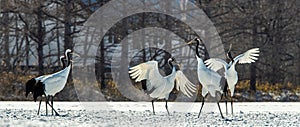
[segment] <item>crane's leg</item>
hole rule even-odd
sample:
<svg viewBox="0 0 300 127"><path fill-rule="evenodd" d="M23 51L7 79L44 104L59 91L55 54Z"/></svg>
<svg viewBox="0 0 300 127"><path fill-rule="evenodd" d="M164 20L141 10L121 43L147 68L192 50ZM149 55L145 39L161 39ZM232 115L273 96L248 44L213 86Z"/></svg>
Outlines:
<svg viewBox="0 0 300 127"><path fill-rule="evenodd" d="M39 104L38 112L37 115L39 115L40 108L42 99L41 97Z"/></svg>
<svg viewBox="0 0 300 127"><path fill-rule="evenodd" d="M222 118L224 119L224 117L221 110L218 99L217 100L217 96L216 98L217 104Z"/></svg>
<svg viewBox="0 0 300 127"><path fill-rule="evenodd" d="M52 110L52 116L54 114L53 111L53 97L55 96L51 96L51 102L52 108L51 112Z"/></svg>
<svg viewBox="0 0 300 127"><path fill-rule="evenodd" d="M227 106L228 98L228 85L226 81L225 86L223 90L223 93L221 99L222 99L224 93L225 100L226 114L227 116L228 114L228 104Z"/></svg>
<svg viewBox="0 0 300 127"><path fill-rule="evenodd" d="M168 115L170 115L167 104L167 99L164 101L166 101L166 105L165 106L168 113Z"/></svg>
<svg viewBox="0 0 300 127"><path fill-rule="evenodd" d="M154 105L154 100L152 100L152 105L153 113L155 116Z"/></svg>
<svg viewBox="0 0 300 127"><path fill-rule="evenodd" d="M59 116L58 112L51 106L53 105L50 105L48 101L46 103L52 108L56 116Z"/></svg>
<svg viewBox="0 0 300 127"><path fill-rule="evenodd" d="M48 110L47 106L48 100L49 99L47 95L46 98L46 103L45 101L46 109L46 116L48 116Z"/></svg>
<svg viewBox="0 0 300 127"><path fill-rule="evenodd" d="M225 102L226 110L226 115L228 115L228 107L227 102L228 100L227 89L225 93L224 91L225 98Z"/></svg>
<svg viewBox="0 0 300 127"><path fill-rule="evenodd" d="M204 106L205 97L203 97L202 103L198 116L199 119L203 106Z"/></svg>
<svg viewBox="0 0 300 127"><path fill-rule="evenodd" d="M233 116L233 98L232 100L233 96L231 96L231 112Z"/></svg>

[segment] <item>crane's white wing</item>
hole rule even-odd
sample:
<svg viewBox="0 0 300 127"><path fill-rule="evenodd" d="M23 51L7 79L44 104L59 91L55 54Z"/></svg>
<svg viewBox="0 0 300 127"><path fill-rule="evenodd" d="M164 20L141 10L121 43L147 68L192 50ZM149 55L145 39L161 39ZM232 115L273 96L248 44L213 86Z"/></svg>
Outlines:
<svg viewBox="0 0 300 127"><path fill-rule="evenodd" d="M59 92L63 89L67 81L68 76L71 68L71 66L69 66L64 69L53 74L49 75L48 75L44 77L42 82L45 84L45 94L48 95L54 95Z"/></svg>
<svg viewBox="0 0 300 127"><path fill-rule="evenodd" d="M46 78L50 76L49 74L45 74L47 75L43 75L35 78L36 81L40 80L41 81L42 81Z"/></svg>
<svg viewBox="0 0 300 127"><path fill-rule="evenodd" d="M225 68L223 69L227 69L228 65L224 60L217 58L211 58L209 59L204 62L206 66L214 71L218 71L219 70L223 67Z"/></svg>
<svg viewBox="0 0 300 127"><path fill-rule="evenodd" d="M259 48L254 48L252 49L251 49L242 54L239 55L234 58L235 63L236 62L238 61L240 64L249 63L255 62L255 60L259 59L257 58L259 55Z"/></svg>
<svg viewBox="0 0 300 127"><path fill-rule="evenodd" d="M157 88L162 84L161 79L163 79L163 78L159 72L158 68L158 64L157 61L147 61L149 62L142 63L136 66L129 68L130 69L129 71L130 77L132 77L137 82L139 82L143 80L147 80L147 90L149 91L153 89Z"/></svg>
<svg viewBox="0 0 300 127"><path fill-rule="evenodd" d="M195 85L189 81L187 77L184 75L182 71L178 70L176 73L175 79L176 83L176 88L179 92L179 90L185 94L185 95L189 97L193 96L193 93L197 91L195 90L197 90Z"/></svg>

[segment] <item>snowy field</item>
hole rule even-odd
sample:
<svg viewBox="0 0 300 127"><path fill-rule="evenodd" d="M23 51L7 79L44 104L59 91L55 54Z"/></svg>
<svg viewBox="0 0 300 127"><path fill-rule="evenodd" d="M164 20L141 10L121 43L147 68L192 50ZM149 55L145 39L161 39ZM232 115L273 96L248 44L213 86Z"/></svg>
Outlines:
<svg viewBox="0 0 300 127"><path fill-rule="evenodd" d="M234 103L234 115L226 115L225 110L225 103L220 103L225 119L221 119L216 103L205 103L201 117L197 118L201 103L172 103L168 103L169 107L170 117L167 113L164 106L165 102L158 102L154 103L156 112L156 116L152 114L151 102L54 102L55 109L59 112L61 116L52 116L49 109L50 116L45 116L45 103L42 103L41 109L41 114L37 115L38 102L0 102L0 127L11 126L41 126L45 127L62 126L86 126L84 127L97 126L111 127L116 126L150 126L148 127L158 126L208 126L281 126L285 127L300 126L300 103L277 103L273 102L267 103Z"/></svg>

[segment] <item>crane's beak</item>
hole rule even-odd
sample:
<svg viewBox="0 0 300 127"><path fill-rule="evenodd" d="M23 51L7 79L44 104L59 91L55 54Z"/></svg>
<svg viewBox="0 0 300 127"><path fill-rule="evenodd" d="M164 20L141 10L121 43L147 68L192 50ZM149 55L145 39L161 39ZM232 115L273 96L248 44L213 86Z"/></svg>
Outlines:
<svg viewBox="0 0 300 127"><path fill-rule="evenodd" d="M177 63L176 59L175 58L173 61L176 65Z"/></svg>
<svg viewBox="0 0 300 127"><path fill-rule="evenodd" d="M231 42L228 52L230 52L232 47L232 43Z"/></svg>
<svg viewBox="0 0 300 127"><path fill-rule="evenodd" d="M80 57L80 55L74 52L71 53L71 54L77 57Z"/></svg>
<svg viewBox="0 0 300 127"><path fill-rule="evenodd" d="M182 66L182 64L177 64L179 68L179 70Z"/></svg>
<svg viewBox="0 0 300 127"><path fill-rule="evenodd" d="M185 44L189 45L195 42L194 39L190 41Z"/></svg>
<svg viewBox="0 0 300 127"><path fill-rule="evenodd" d="M186 43L189 45L197 42L195 41L197 38L196 36L195 38L188 42Z"/></svg>
<svg viewBox="0 0 300 127"><path fill-rule="evenodd" d="M231 53L232 44L231 43L229 49L227 53L227 57L233 62L234 62L234 60Z"/></svg>

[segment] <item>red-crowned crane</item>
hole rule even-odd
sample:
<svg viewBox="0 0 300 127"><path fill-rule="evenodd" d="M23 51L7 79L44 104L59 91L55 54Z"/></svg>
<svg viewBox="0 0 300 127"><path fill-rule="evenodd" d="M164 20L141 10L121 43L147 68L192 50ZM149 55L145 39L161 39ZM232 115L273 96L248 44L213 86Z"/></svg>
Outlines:
<svg viewBox="0 0 300 127"><path fill-rule="evenodd" d="M36 84L38 80L42 80L46 75L44 75L34 78L31 79L27 81L25 87L26 85L26 92L25 95L27 99L29 93L33 92L34 87ZM60 62L61 62L63 66L62 68L63 70L66 66L66 62L65 64L66 57L64 56L60 56Z"/></svg>
<svg viewBox="0 0 300 127"><path fill-rule="evenodd" d="M224 72L227 84L231 94L231 112L233 115L233 103L232 98L234 94L235 86L238 81L238 76L237 72L235 68L236 63L238 63L242 64L255 62L255 60L258 60L259 52L259 48L253 48L237 56L233 59L230 52L231 48L231 44L230 47L230 48L227 54L227 55L231 60L229 64L228 64L223 60L219 58L211 58L205 61L205 63L208 67L215 71L217 71L221 69L222 68L224 68L225 72ZM227 112L227 99L225 103L226 105L226 114ZM225 92L224 95L227 96L227 92ZM226 91L228 90L223 90ZM225 88L227 88L226 86Z"/></svg>
<svg viewBox="0 0 300 127"><path fill-rule="evenodd" d="M26 91L25 95L27 99L29 93L34 93L39 91L36 90L40 88L37 87L38 81L44 80L42 79L46 76L48 75L44 75L34 78L31 79L27 81L26 86ZM66 63L65 62L66 58L65 56L61 56L60 58L60 62L61 62L63 66L62 68L64 69L66 67ZM42 99L41 97L39 104L39 105L38 113L36 114L39 114L40 106ZM47 109L47 101L46 103L46 111ZM35 95L39 95L37 92ZM34 100L35 102L37 97Z"/></svg>
<svg viewBox="0 0 300 127"><path fill-rule="evenodd" d="M204 103L205 99L208 93L210 93L211 96L216 98L217 104L222 118L224 118L219 104L219 101L216 96L217 92L219 92L222 94L223 91L221 91L221 82L222 76L221 76L216 72L206 67L203 61L200 57L199 51L198 48L200 44L201 41L202 43L202 40L198 38L196 38L187 43L187 44L191 44L196 43L196 57L198 64L197 68L198 78L199 81L202 86L202 96L203 98L201 107L199 112L198 117L199 119Z"/></svg>
<svg viewBox="0 0 300 127"><path fill-rule="evenodd" d="M55 94L59 92L64 88L67 81L70 70L72 66L72 63L70 59L70 53L73 52L69 49L68 48L65 52L65 55L67 59L67 67L66 67L60 71L57 72L52 74L45 75L29 80L26 84L26 96L27 96L29 92L33 92L34 100L35 101L36 101L38 96L43 96L43 94L46 98L46 115L48 115L47 104L50 105L52 109L52 114L54 110L57 116L58 115L59 115L54 109L53 106L53 98L55 95ZM51 96L51 105L48 103L49 100ZM41 101L40 101L39 105L38 114L40 109Z"/></svg>
<svg viewBox="0 0 300 127"><path fill-rule="evenodd" d="M176 62L174 58L169 58L168 61L169 66L172 68L172 73L164 77L159 73L158 66L158 62L156 61L150 61L143 63L140 64L130 68L129 73L133 80L134 78L136 83L137 82L141 82L142 80L146 80L146 89L149 93L151 98L153 98L152 103L153 114L155 114L154 107L154 101L158 99L165 99L166 103L165 107L169 115L169 113L167 104L169 97L169 95L173 89L175 84L174 84L176 81L176 89L181 91L184 94L189 97L193 96L193 92L196 92L196 86L189 81L182 71L178 70L179 69L174 66L173 66L172 62Z"/></svg>

